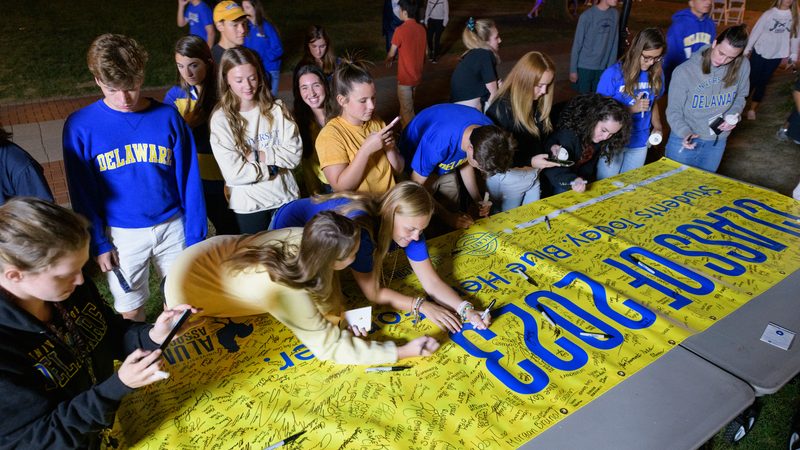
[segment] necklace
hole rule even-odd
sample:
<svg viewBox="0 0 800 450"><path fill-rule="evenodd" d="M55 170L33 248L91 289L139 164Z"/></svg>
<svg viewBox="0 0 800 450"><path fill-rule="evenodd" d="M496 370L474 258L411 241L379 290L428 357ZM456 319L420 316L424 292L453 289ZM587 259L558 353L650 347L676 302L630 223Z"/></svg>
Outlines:
<svg viewBox="0 0 800 450"><path fill-rule="evenodd" d="M384 276L382 276L384 283L384 287L389 287L393 279L396 267L399 252L400 251L396 250L394 252L394 256L392 268L389 279L387 284Z"/></svg>

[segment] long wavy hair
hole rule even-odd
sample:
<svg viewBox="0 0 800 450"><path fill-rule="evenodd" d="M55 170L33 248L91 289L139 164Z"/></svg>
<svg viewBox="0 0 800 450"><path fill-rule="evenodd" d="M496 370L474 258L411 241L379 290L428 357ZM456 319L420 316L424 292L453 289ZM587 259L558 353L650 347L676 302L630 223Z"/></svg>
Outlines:
<svg viewBox="0 0 800 450"><path fill-rule="evenodd" d="M472 23L468 22L462 33L462 41L467 50L461 55L462 57L472 49L480 48L488 50L492 52L498 65L500 62L500 58L498 53L490 46L488 42L491 36L491 31L497 29L495 22L491 19L479 19L475 20L471 18Z"/></svg>
<svg viewBox="0 0 800 450"><path fill-rule="evenodd" d="M15 197L0 207L0 265L11 265L23 271L37 272L45 269L69 253L83 249L89 243L89 221L68 209L37 198L27 197Z"/></svg>
<svg viewBox="0 0 800 450"><path fill-rule="evenodd" d="M740 49L744 49L748 40L747 24L742 24L728 28L718 35L715 42L718 45L727 40L732 47ZM739 73L742 63L745 58L743 52L727 64L726 74L723 79L726 88L731 86L737 82ZM702 54L702 73L706 75L711 74L711 57L712 47L707 47Z"/></svg>
<svg viewBox="0 0 800 450"><path fill-rule="evenodd" d="M175 53L188 58L200 59L205 66L205 77L200 84L200 91L197 101L193 103L187 101L181 114L189 125L193 127L207 122L210 115L217 101L215 65L208 44L201 38L194 35L189 35L181 38L176 42ZM176 83L184 92L187 99L191 99L191 87L183 78L176 67Z"/></svg>
<svg viewBox="0 0 800 450"><path fill-rule="evenodd" d="M646 28L637 33L634 38L632 43L620 59L621 66L624 79L624 93L631 97L635 97L635 90L638 84L641 68L640 62L643 51L656 50L661 49L663 55L666 48L666 41L661 31L657 28ZM653 93L657 93L661 92L662 86L662 60L658 59L648 70L648 81Z"/></svg>
<svg viewBox="0 0 800 450"><path fill-rule="evenodd" d="M304 41L303 54L300 65L311 64L316 65L316 60L310 52L309 44L319 39L323 39L327 45L326 52L322 58L322 70L326 77L333 73L336 68L336 58L334 54L333 43L323 27L319 25L310 25L306 32Z"/></svg>
<svg viewBox="0 0 800 450"><path fill-rule="evenodd" d="M583 147L591 145L594 130L598 122L611 119L622 124L621 130L605 141L600 143L601 153L609 162L614 153L620 152L630 138L631 116L627 108L614 99L595 93L587 93L573 98L562 111L559 123L559 128L573 130L578 136Z"/></svg>
<svg viewBox="0 0 800 450"><path fill-rule="evenodd" d="M296 121L303 144L303 157L307 158L314 154L315 148L315 144L311 138L311 125L316 119L311 108L302 98L299 84L300 78L304 75L312 74L316 76L323 87L325 98L322 104L324 111L325 119L325 123L335 116L335 111L333 97L329 86L322 71L318 66L311 64L298 66L293 75L294 116Z"/></svg>
<svg viewBox="0 0 800 450"><path fill-rule="evenodd" d="M217 80L219 101L215 109L223 110L233 136L236 148L243 156L247 156L252 150L247 142L246 130L248 125L247 121L240 113L241 100L232 90L227 81L227 73L235 67L248 64L254 67L256 72L258 85L255 96L255 101L262 117L271 125L273 118L271 110L276 103L269 89L263 67L255 54L247 48L240 46L225 50L221 59ZM289 115L280 101L278 103L284 115Z"/></svg>
<svg viewBox="0 0 800 450"><path fill-rule="evenodd" d="M334 271L333 267L336 262L344 260L352 254L360 238L360 229L351 219L332 211L325 211L318 214L307 223L303 229L302 238L299 248L282 241L273 241L263 246L242 247L225 262L232 271L242 271L262 266L268 273L273 281L295 289L307 290L314 298L318 305L325 307L332 291Z"/></svg>
<svg viewBox="0 0 800 450"><path fill-rule="evenodd" d="M497 99L507 98L512 110L515 126L525 130L537 138L541 137L541 131L549 134L552 130L552 124L549 116L552 106L554 94L552 89L548 89L546 93L537 100L531 102L531 94L539 83L543 75L549 71L554 77L556 73L555 65L550 57L545 54L532 50L520 58L506 78L497 93ZM542 131L537 125L537 115L542 127Z"/></svg>
<svg viewBox="0 0 800 450"><path fill-rule="evenodd" d="M431 217L434 210L434 201L427 189L414 181L402 181L380 196L367 193L338 193L315 197L316 203L336 198L346 198L351 202L342 206L336 210L342 214L350 214L357 211L362 211L367 213L357 216L353 219L358 225L367 230L375 243L375 247L373 255L373 270L379 283L382 277L383 260L391 246L395 220L395 216L414 217Z"/></svg>

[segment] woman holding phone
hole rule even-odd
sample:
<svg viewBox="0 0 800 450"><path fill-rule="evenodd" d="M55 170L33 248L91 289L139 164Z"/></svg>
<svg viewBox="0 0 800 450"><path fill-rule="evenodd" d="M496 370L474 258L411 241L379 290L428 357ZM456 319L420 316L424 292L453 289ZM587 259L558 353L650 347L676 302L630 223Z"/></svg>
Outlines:
<svg viewBox="0 0 800 450"><path fill-rule="evenodd" d="M0 448L98 448L105 430L112 425L115 412L122 398L136 389L164 379L169 375L160 370L160 344L166 341L174 319L185 310L198 311L185 304L176 305L160 314L154 325L126 320L112 311L101 297L91 280L85 279L82 270L89 257L88 221L69 210L39 199L17 197L0 207L0 359L0 413L4 419L0 424ZM118 370L114 369L114 360L123 361Z"/></svg>

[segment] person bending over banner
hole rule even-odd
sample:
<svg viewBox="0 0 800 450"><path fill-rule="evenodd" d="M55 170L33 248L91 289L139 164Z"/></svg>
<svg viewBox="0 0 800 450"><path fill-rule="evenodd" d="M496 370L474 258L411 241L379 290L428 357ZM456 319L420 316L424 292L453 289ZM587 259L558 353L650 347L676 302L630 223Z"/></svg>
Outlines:
<svg viewBox="0 0 800 450"><path fill-rule="evenodd" d="M302 229L290 228L242 236L220 236L209 239L181 254L168 274L165 285L165 300L168 305L179 304L190 298L203 308L203 315L217 317L236 317L269 313L288 328L321 360L329 360L343 364L372 364L391 363L403 358L431 355L440 345L432 337L422 336L400 346L391 341L381 342L363 340L327 321L323 315L333 309L329 299L333 287L334 271L343 269L354 261L359 248L359 229L353 221L339 214L328 211L319 214Z"/></svg>
<svg viewBox="0 0 800 450"><path fill-rule="evenodd" d="M456 104L437 104L429 107L420 112L403 131L400 142L400 147L410 179L423 185L432 193L436 202L436 222L443 221L450 229L467 228L473 224L472 212L479 217L487 217L491 206L488 202L482 203L483 193L480 188L479 178L484 175L488 177L498 173L505 173L511 165L516 147L516 142L511 134L494 125L490 118L474 108Z"/></svg>
<svg viewBox="0 0 800 450"><path fill-rule="evenodd" d="M354 261L349 265L354 278L367 299L374 303L391 305L394 309L410 311L424 315L441 328L453 333L460 331L462 322L469 321L478 329L484 329L490 324L490 318L482 319L469 302L463 301L457 293L438 276L430 260L423 232L430 222L434 209L433 199L424 187L412 181L406 181L398 184L380 197L367 194L346 193L296 200L285 205L276 213L271 227L276 229L303 226L321 211L334 210L353 218L360 227L360 246ZM411 266L429 296L410 297L388 288L393 277L399 252L395 252L392 272L387 279L382 271L384 258L390 249L398 247L404 250ZM352 329L356 335L366 335L366 330ZM334 297L341 298L341 292L333 292Z"/></svg>
<svg viewBox="0 0 800 450"><path fill-rule="evenodd" d="M85 279L82 270L89 257L89 222L71 211L39 199L17 197L0 207L0 395L0 448L99 448L103 430L111 427L121 399L135 389L164 379L170 375L159 370L161 362L159 346L169 335L173 319L190 305L178 305L161 313L154 325L126 320L114 313L101 297L90 279ZM114 359L123 361L118 371L114 370Z"/></svg>
<svg viewBox="0 0 800 450"><path fill-rule="evenodd" d="M601 156L610 161L629 141L631 125L631 117L626 107L614 99L594 93L577 96L570 101L561 113L558 131L548 139L546 146L559 160L564 160L560 153L570 161L572 165L544 169L542 189L544 196L566 192L571 189L577 192L585 192L586 184L595 180L597 164ZM561 147L566 150L567 155L560 151Z"/></svg>

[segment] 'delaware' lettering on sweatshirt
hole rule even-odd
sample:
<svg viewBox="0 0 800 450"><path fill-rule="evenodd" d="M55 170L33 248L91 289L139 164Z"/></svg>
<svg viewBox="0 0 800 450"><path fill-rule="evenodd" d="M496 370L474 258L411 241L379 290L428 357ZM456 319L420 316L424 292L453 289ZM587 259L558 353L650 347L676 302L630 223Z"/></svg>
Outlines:
<svg viewBox="0 0 800 450"><path fill-rule="evenodd" d="M114 170L129 165L138 163L157 164L168 166L173 166L173 149L154 144L140 143L126 145L122 148L116 148L96 155L96 162L100 172Z"/></svg>
<svg viewBox="0 0 800 450"><path fill-rule="evenodd" d="M736 98L738 90L732 90L710 95L704 93L714 86L723 83L722 78L713 76L701 82L694 90L695 92L692 96L690 108L695 109L713 108L724 107L732 103ZM716 89L711 89L712 93Z"/></svg>
<svg viewBox="0 0 800 450"><path fill-rule="evenodd" d="M56 343L51 339L47 339L40 345L27 353L35 361L34 366L47 380L46 389L51 390L64 387L83 366L84 362L71 358L66 361L63 357L70 354L56 349ZM68 313L75 322L81 333L82 340L88 351L93 350L107 333L107 324L103 318L101 313L94 304L89 303L83 306L83 310L78 310L76 306ZM66 344L74 348L77 343L71 342Z"/></svg>

